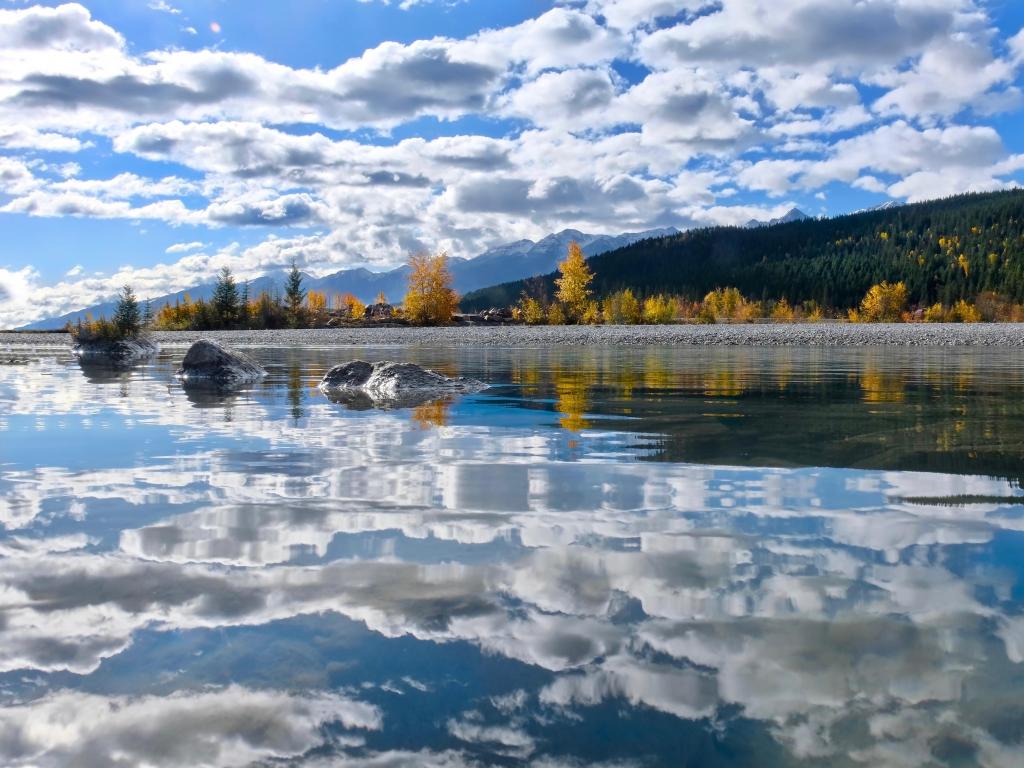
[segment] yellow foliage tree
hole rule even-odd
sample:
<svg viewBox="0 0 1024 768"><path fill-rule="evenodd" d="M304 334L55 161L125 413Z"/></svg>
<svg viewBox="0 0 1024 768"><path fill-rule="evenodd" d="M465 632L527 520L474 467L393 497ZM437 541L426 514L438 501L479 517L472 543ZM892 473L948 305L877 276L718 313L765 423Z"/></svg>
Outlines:
<svg viewBox="0 0 1024 768"><path fill-rule="evenodd" d="M907 302L907 290L904 282L891 283L884 281L871 287L862 301L858 313L851 312L851 320L863 322L899 322L902 312Z"/></svg>
<svg viewBox="0 0 1024 768"><path fill-rule="evenodd" d="M950 313L951 317L955 322L970 323L974 323L981 322L982 319L980 311L973 305L960 298L953 306Z"/></svg>
<svg viewBox="0 0 1024 768"><path fill-rule="evenodd" d="M675 302L669 297L662 295L649 297L644 301L642 313L643 322L650 324L667 324L673 321L675 314Z"/></svg>
<svg viewBox="0 0 1024 768"><path fill-rule="evenodd" d="M795 318L795 310L784 297L773 305L770 315L771 319L777 322L792 322Z"/></svg>
<svg viewBox="0 0 1024 768"><path fill-rule="evenodd" d="M340 297L340 308L346 309L349 316L354 319L359 319L363 317L365 313L365 304L358 299L357 297L350 293L346 293Z"/></svg>
<svg viewBox="0 0 1024 768"><path fill-rule="evenodd" d="M568 318L574 322L578 322L582 319L591 295L590 286L594 276L586 262L582 251L578 243L574 241L569 244L567 258L557 266L561 276L555 280L558 290L556 296L557 300L563 304Z"/></svg>
<svg viewBox="0 0 1024 768"><path fill-rule="evenodd" d="M606 324L639 324L642 319L642 312L640 303L629 288L610 295L605 299L603 308L604 320Z"/></svg>
<svg viewBox="0 0 1024 768"><path fill-rule="evenodd" d="M702 303L703 317L711 317L716 321L724 320L749 321L759 314L757 305L745 299L737 288L726 288L713 291L706 295Z"/></svg>
<svg viewBox="0 0 1024 768"><path fill-rule="evenodd" d="M534 297L524 296L521 301L519 308L519 313L522 321L529 325L542 325L546 320L546 312L542 303Z"/></svg>
<svg viewBox="0 0 1024 768"><path fill-rule="evenodd" d="M459 297L452 288L452 277L447 266L447 254L442 252L435 256L424 253L413 255L408 263L411 269L408 284L408 290L404 302L404 312L411 322L419 324L444 324L450 322L458 306Z"/></svg>
<svg viewBox="0 0 1024 768"><path fill-rule="evenodd" d="M562 304L558 302L554 302L548 309L547 318L548 325L566 325L567 316Z"/></svg>
<svg viewBox="0 0 1024 768"><path fill-rule="evenodd" d="M600 323L602 318L600 307L597 301L591 301L588 302L580 322L591 325L595 325Z"/></svg>
<svg viewBox="0 0 1024 768"><path fill-rule="evenodd" d="M326 314L327 304L327 298L325 293L320 291L310 290L306 295L307 306L311 318L314 324L321 322Z"/></svg>

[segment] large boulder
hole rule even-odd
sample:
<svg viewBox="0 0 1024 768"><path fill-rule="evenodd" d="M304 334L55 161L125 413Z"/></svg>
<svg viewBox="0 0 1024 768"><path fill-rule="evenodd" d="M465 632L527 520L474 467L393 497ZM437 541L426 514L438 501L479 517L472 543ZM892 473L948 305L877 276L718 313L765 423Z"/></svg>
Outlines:
<svg viewBox="0 0 1024 768"><path fill-rule="evenodd" d="M156 356L159 351L159 346L149 338L143 337L113 341L104 341L100 340L80 341L75 344L73 351L80 361L86 364L110 365L120 367L129 366Z"/></svg>
<svg viewBox="0 0 1024 768"><path fill-rule="evenodd" d="M185 385L211 385L221 388L229 388L256 380L266 375L266 371L257 363L242 353L225 347L213 340L203 339L194 343L187 352L177 375Z"/></svg>
<svg viewBox="0 0 1024 768"><path fill-rule="evenodd" d="M484 389L488 386L479 381L462 377L452 378L414 364L385 361L371 364L360 359L336 366L325 375L320 384L320 388L329 398L355 406L401 407L420 404L450 395L474 393Z"/></svg>
<svg viewBox="0 0 1024 768"><path fill-rule="evenodd" d="M374 303L365 307L364 314L365 319L372 320L390 320L394 318L396 313L393 305L386 303Z"/></svg>

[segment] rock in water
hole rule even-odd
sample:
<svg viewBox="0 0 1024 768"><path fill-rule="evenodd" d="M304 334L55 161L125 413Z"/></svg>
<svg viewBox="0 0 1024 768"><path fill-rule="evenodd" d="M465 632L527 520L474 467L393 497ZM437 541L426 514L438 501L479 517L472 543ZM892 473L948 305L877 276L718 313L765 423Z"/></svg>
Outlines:
<svg viewBox="0 0 1024 768"><path fill-rule="evenodd" d="M473 393L485 389L487 385L479 381L462 377L452 378L414 364L385 361L372 364L361 360L357 360L336 366L326 374L320 384L320 389L333 399L355 404L393 406L414 405L448 395Z"/></svg>
<svg viewBox="0 0 1024 768"><path fill-rule="evenodd" d="M150 339L142 337L117 341L82 341L75 344L73 352L83 363L108 364L116 366L128 366L156 356L159 351L159 346Z"/></svg>
<svg viewBox="0 0 1024 768"><path fill-rule="evenodd" d="M212 340L204 339L194 343L187 352L176 375L187 385L212 385L224 388L232 387L261 378L267 374L261 366L244 354L227 348Z"/></svg>

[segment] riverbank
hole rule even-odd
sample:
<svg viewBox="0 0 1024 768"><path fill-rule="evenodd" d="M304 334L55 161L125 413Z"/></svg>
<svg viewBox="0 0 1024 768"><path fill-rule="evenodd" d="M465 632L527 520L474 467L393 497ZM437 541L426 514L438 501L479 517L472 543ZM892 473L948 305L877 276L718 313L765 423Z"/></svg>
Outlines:
<svg viewBox="0 0 1024 768"><path fill-rule="evenodd" d="M226 344L239 346L284 345L319 346L531 347L548 346L758 346L859 347L863 346L1024 347L1024 324L875 324L807 323L803 324L671 325L655 326L527 326L416 328L404 327L186 332L156 332L152 337L164 347L186 346L201 338L214 338ZM72 343L68 334L34 334L0 333L0 349L18 347L67 347Z"/></svg>

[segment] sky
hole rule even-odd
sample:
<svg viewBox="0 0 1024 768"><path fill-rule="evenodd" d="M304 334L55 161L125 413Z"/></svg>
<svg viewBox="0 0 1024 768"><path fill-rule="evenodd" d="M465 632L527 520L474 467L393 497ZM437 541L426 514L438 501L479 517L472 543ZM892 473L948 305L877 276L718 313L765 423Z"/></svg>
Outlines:
<svg viewBox="0 0 1024 768"><path fill-rule="evenodd" d="M0 0L0 327L10 327L95 304L128 283L144 298L206 282L224 265L243 279L293 263L316 276L350 267L391 268L421 250L470 257L499 244L573 227L593 234L738 223L781 215L795 205L811 215L836 215L892 200L913 202L957 193L1019 186L1024 176L1024 5L1017 0L514 0L108 0L59 4Z"/></svg>

